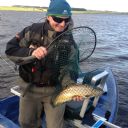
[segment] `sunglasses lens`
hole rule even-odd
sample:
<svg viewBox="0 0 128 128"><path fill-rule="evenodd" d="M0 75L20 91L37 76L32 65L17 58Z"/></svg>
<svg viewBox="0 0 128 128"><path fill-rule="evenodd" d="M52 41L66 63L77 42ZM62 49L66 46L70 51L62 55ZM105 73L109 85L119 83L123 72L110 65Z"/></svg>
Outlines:
<svg viewBox="0 0 128 128"><path fill-rule="evenodd" d="M66 23L70 21L70 18L66 18L65 20L65 24Z"/></svg>
<svg viewBox="0 0 128 128"><path fill-rule="evenodd" d="M56 17L54 17L53 20L58 23L60 23L64 20L63 19Z"/></svg>
<svg viewBox="0 0 128 128"><path fill-rule="evenodd" d="M69 22L70 20L70 18L67 18L65 19L53 16L52 17L52 18L55 22L60 23L63 21L65 21L65 23Z"/></svg>

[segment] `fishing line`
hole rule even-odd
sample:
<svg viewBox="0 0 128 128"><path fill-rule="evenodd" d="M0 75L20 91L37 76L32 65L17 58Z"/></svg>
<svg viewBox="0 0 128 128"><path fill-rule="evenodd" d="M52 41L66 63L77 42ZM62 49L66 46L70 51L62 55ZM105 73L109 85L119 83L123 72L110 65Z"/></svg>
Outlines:
<svg viewBox="0 0 128 128"><path fill-rule="evenodd" d="M6 63L10 69L15 73L16 73L17 69L17 65L13 66L10 64L0 55L0 58L3 62L4 60L5 65Z"/></svg>

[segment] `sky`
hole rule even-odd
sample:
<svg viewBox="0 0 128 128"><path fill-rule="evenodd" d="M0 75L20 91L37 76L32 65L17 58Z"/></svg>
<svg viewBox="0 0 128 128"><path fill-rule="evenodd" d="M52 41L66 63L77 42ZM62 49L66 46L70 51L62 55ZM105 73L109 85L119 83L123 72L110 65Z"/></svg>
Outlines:
<svg viewBox="0 0 128 128"><path fill-rule="evenodd" d="M128 0L67 0L68 2L71 6L71 7L80 8L84 8L88 10L101 10L105 11L103 10L111 11L124 12L128 12ZM42 7L44 6L48 7L50 2L50 0L0 0L0 6L5 6L20 5L34 6L38 6Z"/></svg>

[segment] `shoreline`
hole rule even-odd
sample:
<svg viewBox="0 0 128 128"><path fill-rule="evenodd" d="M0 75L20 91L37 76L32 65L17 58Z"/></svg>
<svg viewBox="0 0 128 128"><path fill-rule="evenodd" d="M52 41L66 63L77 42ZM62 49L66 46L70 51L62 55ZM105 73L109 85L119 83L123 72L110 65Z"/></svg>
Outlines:
<svg viewBox="0 0 128 128"><path fill-rule="evenodd" d="M48 10L41 8L43 9L39 8L26 7L22 7L10 6L0 6L0 11L30 11L34 12L32 11L37 12L44 12Z"/></svg>
<svg viewBox="0 0 128 128"><path fill-rule="evenodd" d="M0 6L0 11L17 11L32 12L47 12L47 8L46 7L42 8L44 7L32 7L18 6ZM73 10L72 13L75 14L128 14L128 12L120 12L106 11L91 10L79 10L81 11L77 10Z"/></svg>

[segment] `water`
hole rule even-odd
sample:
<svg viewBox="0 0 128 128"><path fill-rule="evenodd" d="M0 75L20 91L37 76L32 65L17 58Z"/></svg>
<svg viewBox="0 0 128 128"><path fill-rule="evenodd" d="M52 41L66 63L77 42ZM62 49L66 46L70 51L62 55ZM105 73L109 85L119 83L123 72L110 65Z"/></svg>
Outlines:
<svg viewBox="0 0 128 128"><path fill-rule="evenodd" d="M128 77L127 79L128 73L128 34L127 36L128 30L128 15L126 14L74 14L73 17L75 26L85 25L90 27L94 29L97 34L97 47L94 54L93 54L91 58L86 61L84 66L85 70L92 70L101 67L109 66L112 69L117 81L119 89L119 109L117 117L116 124L123 127L123 128L127 128L128 126L128 92ZM6 97L12 94L10 92L10 87L14 86L15 82L17 79L17 74L13 69L14 64L7 59L4 54L5 49L7 41L9 41L17 32L21 31L24 27L29 25L33 22L38 22L41 18L45 16L45 13L35 12L18 12L0 11L0 31L1 29L0 36L0 98ZM9 64L9 65L4 61L1 59L1 55Z"/></svg>

